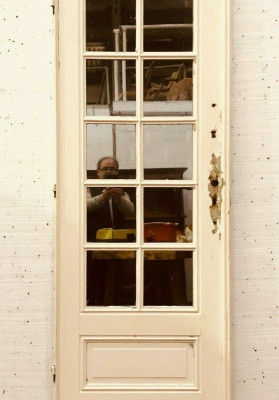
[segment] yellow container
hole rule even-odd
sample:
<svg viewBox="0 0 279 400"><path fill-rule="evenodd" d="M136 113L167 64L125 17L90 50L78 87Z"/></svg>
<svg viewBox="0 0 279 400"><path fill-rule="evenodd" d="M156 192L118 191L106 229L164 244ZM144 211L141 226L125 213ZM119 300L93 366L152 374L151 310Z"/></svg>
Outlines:
<svg viewBox="0 0 279 400"><path fill-rule="evenodd" d="M136 240L136 230L134 229L118 229L106 228L102 228L97 231L96 235L96 239L97 241L108 242L135 242Z"/></svg>

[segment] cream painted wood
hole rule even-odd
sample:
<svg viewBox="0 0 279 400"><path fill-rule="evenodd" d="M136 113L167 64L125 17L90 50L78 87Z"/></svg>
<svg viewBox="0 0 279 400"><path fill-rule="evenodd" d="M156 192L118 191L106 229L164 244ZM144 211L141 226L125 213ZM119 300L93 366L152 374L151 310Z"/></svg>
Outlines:
<svg viewBox="0 0 279 400"><path fill-rule="evenodd" d="M82 382L83 390L89 390L93 387L100 389L106 389L112 385L119 388L132 384L134 389L169 389L177 385L181 388L192 390L197 389L197 361L198 343L197 339L191 338L182 338L178 341L176 337L168 337L163 339L160 337L131 337L125 336L110 338L89 337L83 339L83 365L84 365ZM175 363L169 361L175 359Z"/></svg>
<svg viewBox="0 0 279 400"><path fill-rule="evenodd" d="M58 385L57 396L59 400L219 400L229 399L228 356L227 271L227 185L222 188L222 214L217 233L211 233L214 227L209 212L211 201L208 194L208 186L212 155L221 156L222 177L227 184L227 144L228 126L227 95L229 91L227 76L227 59L228 5L220 0L208 2L196 1L195 16L196 39L192 57L195 61L194 93L195 97L193 117L143 117L143 107L140 106L135 117L114 118L110 117L85 117L83 63L88 53L82 54L83 33L84 29L82 4L73 0L60 0L59 5L59 56L58 89L59 93L58 194L58 236L57 240L58 284L57 307L58 328L57 343L58 350L57 375ZM197 153L194 157L196 172L193 179L195 240L193 244L142 244L142 235L138 234L137 243L123 245L85 244L85 187L94 184L84 178L84 125L88 121L109 122L135 122L139 134L141 122L195 123L196 147ZM137 284L142 288L143 278L141 266L142 249L192 249L194 253L194 307L153 307L142 309L142 296L138 294L136 307L130 308L112 307L95 310L85 307L85 249L104 248L137 249ZM142 198L142 177L138 176L133 184L137 187L138 197ZM142 105L141 77L137 74L137 99ZM141 232L140 220L143 211L137 206L137 231ZM137 167L141 166L141 149L142 143L138 142ZM136 4L139 20L142 24L141 1ZM138 70L142 64L142 55L139 51L136 55ZM124 56L106 53L104 58L122 58ZM190 56L171 53L170 57L186 58ZM142 43L138 35L136 48L141 49ZM166 58L166 54L156 54L156 58ZM211 130L216 130L216 138L212 138ZM160 183L148 183L154 186L165 186ZM94 53L94 57L102 57L102 53ZM158 364L154 360L159 349ZM172 185L185 186L180 181ZM151 361L144 365L142 359ZM96 371L95 361L100 364ZM128 53L126 58L136 56ZM158 365L168 362L170 366ZM146 58L155 56L147 53Z"/></svg>

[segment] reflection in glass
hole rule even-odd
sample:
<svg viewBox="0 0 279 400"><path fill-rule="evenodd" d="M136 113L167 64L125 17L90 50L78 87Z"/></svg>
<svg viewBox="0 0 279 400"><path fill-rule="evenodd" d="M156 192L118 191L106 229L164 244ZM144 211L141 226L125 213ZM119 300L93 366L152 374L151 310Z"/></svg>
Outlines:
<svg viewBox="0 0 279 400"><path fill-rule="evenodd" d="M86 45L87 51L135 51L135 29L136 1L134 0L125 1L117 0L86 0Z"/></svg>
<svg viewBox="0 0 279 400"><path fill-rule="evenodd" d="M94 115L104 116L109 115L134 115L136 107L135 105L136 95L135 61L131 60L118 60L88 59L86 61L86 93L87 115L91 116Z"/></svg>
<svg viewBox="0 0 279 400"><path fill-rule="evenodd" d="M144 125L143 150L144 179L192 179L193 163L193 129L192 125Z"/></svg>
<svg viewBox="0 0 279 400"><path fill-rule="evenodd" d="M193 29L192 25L193 21L193 0L176 0L166 1L144 0L144 51L192 51L193 47Z"/></svg>
<svg viewBox="0 0 279 400"><path fill-rule="evenodd" d="M192 188L180 188L166 187L162 188L158 187L153 187L149 188L144 188L144 242L192 242L192 205L193 203Z"/></svg>
<svg viewBox="0 0 279 400"><path fill-rule="evenodd" d="M144 115L192 115L193 104L192 101L193 96L192 67L192 60L146 60L144 63Z"/></svg>
<svg viewBox="0 0 279 400"><path fill-rule="evenodd" d="M86 135L86 159L87 179L94 179L98 178L97 171L97 163L100 158L109 155L113 155L117 159L119 163L118 178L125 179L132 179L136 177L136 162L135 158L136 150L136 129L135 125L125 124L87 124Z"/></svg>
<svg viewBox="0 0 279 400"><path fill-rule="evenodd" d="M136 251L87 251L87 269L86 302L87 306L130 306L135 305L136 297Z"/></svg>
<svg viewBox="0 0 279 400"><path fill-rule="evenodd" d="M145 251L144 256L144 306L193 306L193 259L192 252L188 251Z"/></svg>
<svg viewBox="0 0 279 400"><path fill-rule="evenodd" d="M104 242L111 243L120 242L124 243L136 241L136 221L135 217L136 213L136 195L135 188L126 188L124 189L116 185L106 187L88 187L86 195L87 205L87 242ZM97 173L103 175L101 179L105 179L105 175L109 172L104 171L103 165L109 161L106 157ZM108 178L113 179L112 175Z"/></svg>

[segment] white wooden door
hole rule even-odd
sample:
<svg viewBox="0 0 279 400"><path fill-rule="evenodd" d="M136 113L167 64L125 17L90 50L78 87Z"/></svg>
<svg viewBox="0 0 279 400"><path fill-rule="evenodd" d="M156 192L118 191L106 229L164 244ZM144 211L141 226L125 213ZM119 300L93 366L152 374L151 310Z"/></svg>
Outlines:
<svg viewBox="0 0 279 400"><path fill-rule="evenodd" d="M58 172L57 191L58 213L57 248L57 399L62 400L229 400L228 367L228 319L227 206L228 98L228 3L220 0L201 1L103 0L59 0L58 7ZM104 194L105 188L121 190L109 201ZM97 160L105 156L107 164L96 166ZM111 234L123 235L112 240Z"/></svg>

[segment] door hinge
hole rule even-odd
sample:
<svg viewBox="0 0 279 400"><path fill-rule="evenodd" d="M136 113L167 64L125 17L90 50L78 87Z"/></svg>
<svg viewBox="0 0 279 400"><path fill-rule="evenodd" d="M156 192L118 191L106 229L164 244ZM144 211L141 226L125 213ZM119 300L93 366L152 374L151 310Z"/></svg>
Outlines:
<svg viewBox="0 0 279 400"><path fill-rule="evenodd" d="M56 184L54 184L53 187L54 198L56 198Z"/></svg>
<svg viewBox="0 0 279 400"><path fill-rule="evenodd" d="M51 368L51 372L53 377L53 381L55 384L56 376L56 366L54 363Z"/></svg>
<svg viewBox="0 0 279 400"><path fill-rule="evenodd" d="M51 4L53 15L55 14L55 0L53 0L52 4Z"/></svg>

